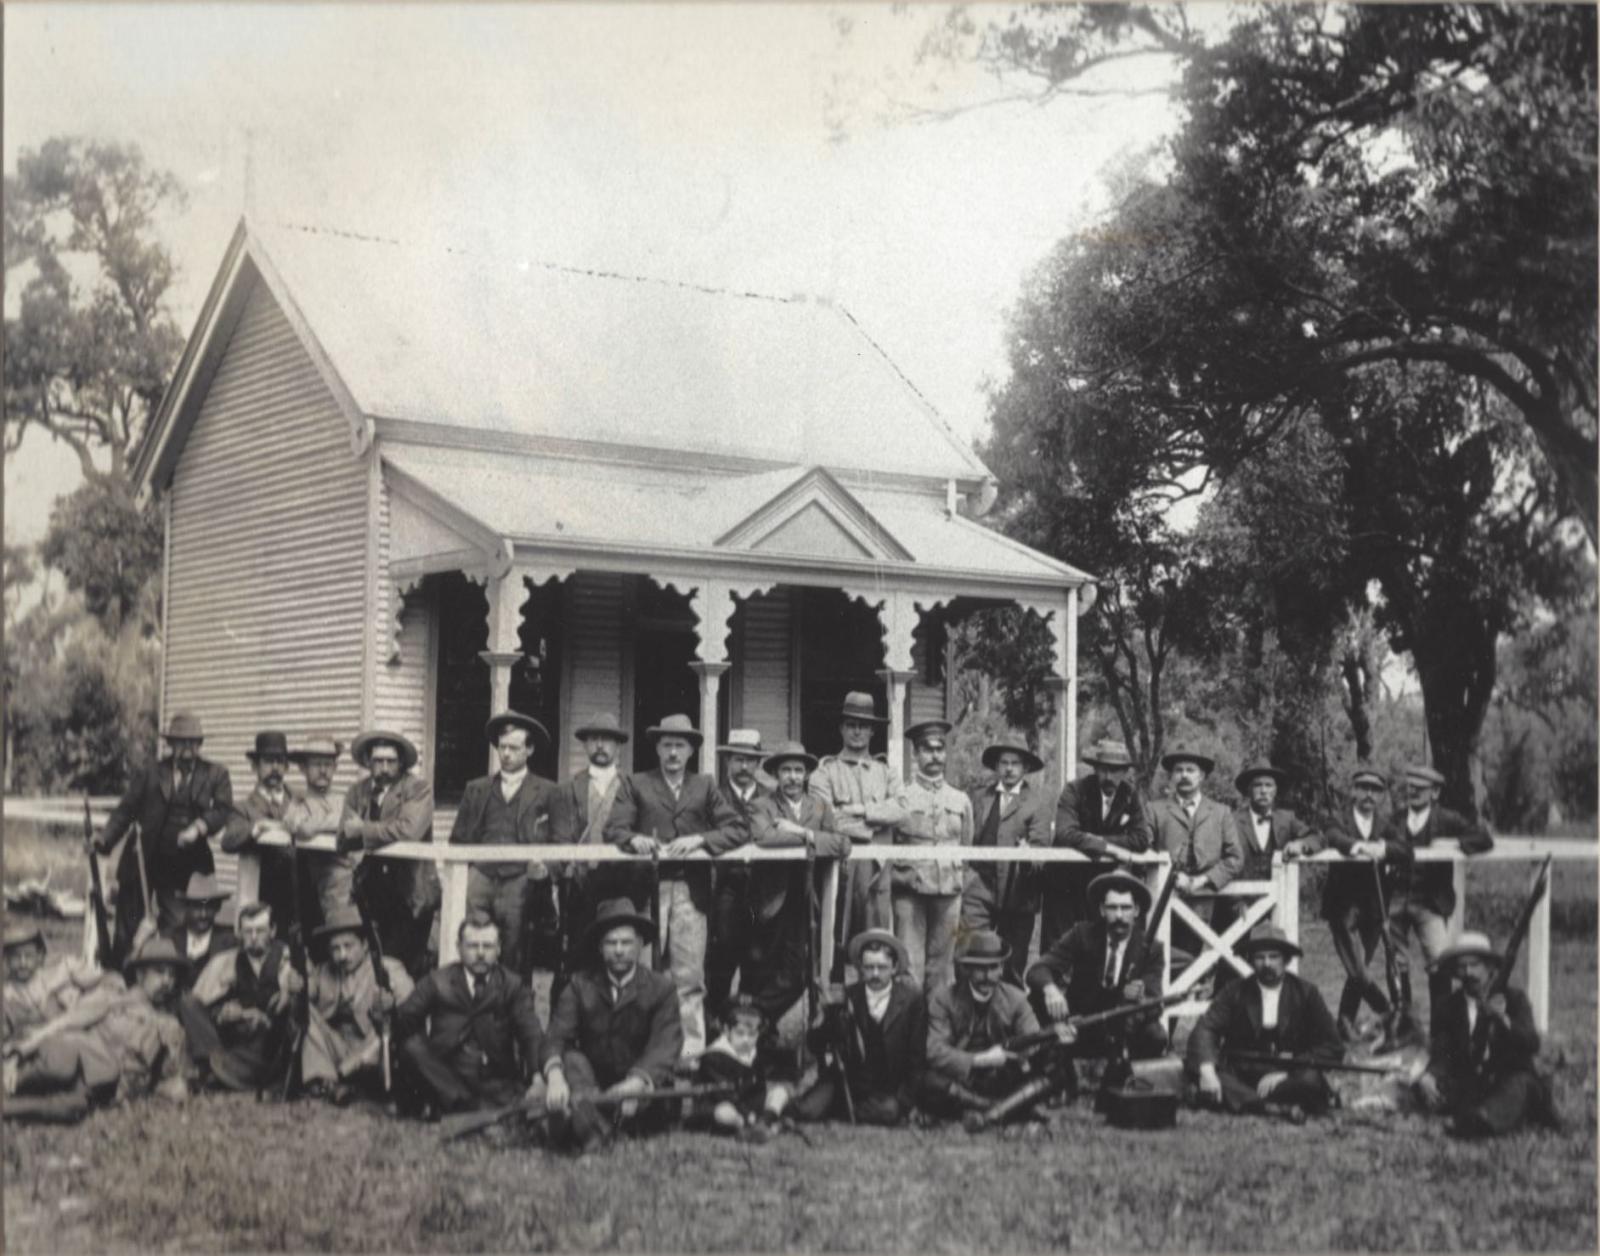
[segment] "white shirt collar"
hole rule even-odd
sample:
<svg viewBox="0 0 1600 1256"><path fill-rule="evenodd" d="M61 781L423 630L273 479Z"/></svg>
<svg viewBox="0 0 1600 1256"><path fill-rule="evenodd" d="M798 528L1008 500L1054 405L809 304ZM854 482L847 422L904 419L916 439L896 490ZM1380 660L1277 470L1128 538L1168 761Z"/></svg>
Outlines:
<svg viewBox="0 0 1600 1256"><path fill-rule="evenodd" d="M619 770L615 762L604 768L600 768L591 764L588 769L590 776L591 784L607 787L617 774Z"/></svg>
<svg viewBox="0 0 1600 1256"><path fill-rule="evenodd" d="M1376 817L1376 813L1365 815L1358 811L1352 813L1354 823L1360 836L1365 839L1370 839L1373 830Z"/></svg>
<svg viewBox="0 0 1600 1256"><path fill-rule="evenodd" d="M1279 1006L1283 988L1281 982L1276 988L1269 988L1257 982L1261 994L1262 1012L1262 1027L1266 1029L1272 1029L1277 1027L1279 1019Z"/></svg>
<svg viewBox="0 0 1600 1256"><path fill-rule="evenodd" d="M1421 809L1408 809L1406 824L1408 832L1413 835L1419 832L1427 825L1432 810L1431 805Z"/></svg>
<svg viewBox="0 0 1600 1256"><path fill-rule="evenodd" d="M529 772L525 764L522 770L514 774L507 773L503 771L500 774L500 786L503 797L508 801L515 796Z"/></svg>
<svg viewBox="0 0 1600 1256"><path fill-rule="evenodd" d="M885 1016L893 991L893 986L891 982L880 992L875 992L869 987L863 987L868 1013L875 1022L881 1022Z"/></svg>

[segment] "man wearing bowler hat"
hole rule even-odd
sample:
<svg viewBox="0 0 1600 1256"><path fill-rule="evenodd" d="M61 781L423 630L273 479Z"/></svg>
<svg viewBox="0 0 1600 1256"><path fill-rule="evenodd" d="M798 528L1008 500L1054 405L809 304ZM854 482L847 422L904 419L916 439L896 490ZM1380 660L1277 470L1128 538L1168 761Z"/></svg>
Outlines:
<svg viewBox="0 0 1600 1256"><path fill-rule="evenodd" d="M301 769L305 788L291 799L285 821L295 842L305 842L322 835L338 838L344 798L332 789L333 776L344 745L328 734L314 734L292 747L288 758ZM351 902L356 858L350 853L337 853L309 852L300 855L300 862L308 868L315 894L315 920L301 922L309 928L322 923L332 911Z"/></svg>
<svg viewBox="0 0 1600 1256"><path fill-rule="evenodd" d="M532 845L550 842L549 805L555 784L533 774L528 765L536 737L548 742L548 733L536 719L515 711L505 711L489 719L484 733L498 760L498 771L468 782L449 837L450 845ZM530 975L525 930L530 914L539 925L554 927L555 911L548 868L526 862L470 864L466 911L486 913L498 926L499 962L524 978Z"/></svg>
<svg viewBox="0 0 1600 1256"><path fill-rule="evenodd" d="M957 979L929 997L927 1058L919 1105L934 1116L952 1118L984 1109L1016 1088L1021 1061L1004 1046L1011 1038L1039 1031L1039 1024L1024 992L1001 979L1009 950L997 933L986 931L972 935L956 958Z"/></svg>
<svg viewBox="0 0 1600 1256"><path fill-rule="evenodd" d="M1043 898L1040 945L1042 953L1083 918L1089 883L1105 871L1104 860L1127 863L1130 855L1150 850L1152 839L1147 811L1135 785L1133 761L1124 743L1104 738L1090 746L1082 757L1094 770L1068 783L1062 790L1056 809L1054 840L1055 847L1076 850L1103 865L1047 864L1041 871Z"/></svg>
<svg viewBox="0 0 1600 1256"><path fill-rule="evenodd" d="M891 844L895 828L906 816L902 782L892 778L884 756L871 753L873 732L889 721L876 715L874 698L867 692L847 692L840 709L840 753L822 757L808 784L809 791L832 808L837 829L856 843ZM844 939L868 928L890 929L893 925L890 877L883 861L859 861L851 864L840 891L845 898L839 913Z"/></svg>
<svg viewBox="0 0 1600 1256"><path fill-rule="evenodd" d="M217 912L230 895L222 891L211 875L195 874L185 888L182 898L186 921L181 927L164 935L186 962L179 996L173 1009L184 1029L191 1058L201 1066L222 1043L204 1004L190 992L189 986L213 959L236 952L238 941L233 931L214 922Z"/></svg>
<svg viewBox="0 0 1600 1256"><path fill-rule="evenodd" d="M896 860L891 867L894 931L905 947L911 974L930 996L951 979L951 960L960 913L965 867L959 863ZM916 774L903 793L907 816L897 828L897 845L970 845L974 834L972 800L945 779L946 746L951 724L944 720L929 720L905 730L915 756Z"/></svg>
<svg viewBox="0 0 1600 1256"><path fill-rule="evenodd" d="M1017 739L986 746L982 756L983 766L996 774L994 782L970 792L975 829L974 846L980 848L1048 847L1051 841L1048 801L1026 777L1043 769L1042 760ZM1040 879L1031 864L974 862L967 871L961 906L962 932L972 933L988 929L998 932L1011 951L1006 978L1021 987L1039 904Z"/></svg>
<svg viewBox="0 0 1600 1256"><path fill-rule="evenodd" d="M372 854L395 842L431 842L434 804L430 783L412 773L419 759L414 744L398 733L373 729L358 736L352 746L352 758L368 773L347 790L340 821L338 852L360 858L354 874L353 896L374 924L385 955L399 960L409 973L420 974L425 968L433 917L440 900L438 876L430 861L373 858Z"/></svg>
<svg viewBox="0 0 1600 1256"><path fill-rule="evenodd" d="M1301 949L1274 925L1260 926L1239 948L1253 968L1253 977L1231 983L1213 999L1188 1039L1187 1068L1197 1086L1201 1101L1234 1113L1262 1113L1281 1116L1297 1124L1328 1109L1332 1093L1324 1073L1305 1064L1277 1063L1271 1057L1338 1062L1344 1055L1337 1028L1316 986L1286 970L1289 961L1302 955Z"/></svg>
<svg viewBox="0 0 1600 1256"><path fill-rule="evenodd" d="M663 1105L641 1107L625 1101L669 1084L685 1040L673 981L639 963L643 945L656 941L655 925L625 897L601 903L584 943L585 961L557 998L544 1042L542 1068L546 1083L552 1144L574 1144L586 1150L605 1140L611 1125L590 1101L600 1093L625 1099L616 1116L620 1125L659 1123L669 1116Z"/></svg>
<svg viewBox="0 0 1600 1256"><path fill-rule="evenodd" d="M256 845L262 836L275 835L287 841L290 837L288 819L294 800L285 780L290 765L287 735L279 731L257 732L253 748L246 752L257 781L249 795L233 806L221 837L222 850L236 855L247 850L257 854L259 870L258 898L272 907L275 918L283 922L295 919L290 855L282 848L263 848ZM301 869L302 889L312 888L308 870Z"/></svg>
<svg viewBox="0 0 1600 1256"><path fill-rule="evenodd" d="M1242 872L1244 856L1231 812L1223 805L1203 796L1203 781L1215 769L1214 759L1181 745L1161 759L1170 781L1171 795L1150 805L1154 849L1170 854L1176 873L1175 891L1204 919L1210 919L1212 908L1195 903L1195 896L1214 895ZM1200 943L1192 930L1174 921L1174 942L1181 940L1191 957L1199 955Z"/></svg>
<svg viewBox="0 0 1600 1256"><path fill-rule="evenodd" d="M232 789L228 769L199 757L204 735L199 717L181 711L170 719L162 735L172 753L136 775L94 843L101 855L110 851L133 824L138 824L138 840L127 843L118 863L115 950L119 957L131 952L134 932L146 914L146 903L153 900L159 931L168 931L183 923L180 895L192 874L215 871L209 838L223 830L233 805Z"/></svg>
<svg viewBox="0 0 1600 1256"><path fill-rule="evenodd" d="M712 867L713 895L707 954L707 1002L720 1015L731 989L735 973L742 973L751 942L754 923L750 889L750 869L741 863ZM749 827L757 802L771 792L758 777L766 752L758 729L731 729L726 743L715 748L722 765L721 794ZM748 989L748 983L741 974L741 989Z"/></svg>
<svg viewBox="0 0 1600 1256"><path fill-rule="evenodd" d="M682 862L686 857L714 856L748 841L748 825L723 797L710 775L688 773L687 763L704 740L687 715L672 714L645 732L654 743L659 767L623 779L609 817L606 837L620 848L641 855L657 854L673 861L661 863L657 910L662 935L657 946L668 962L681 1011L686 1069L698 1060L706 1045L704 1005L709 869Z"/></svg>
<svg viewBox="0 0 1600 1256"><path fill-rule="evenodd" d="M629 737L614 713L601 712L590 715L575 731L574 736L583 746L587 764L554 790L549 807L552 840L558 844L608 844L606 830L622 777L618 762ZM561 866L556 872L561 884L561 926L566 954L573 957L579 950L598 901L632 893L636 884L630 868L616 864L585 865L577 862Z"/></svg>

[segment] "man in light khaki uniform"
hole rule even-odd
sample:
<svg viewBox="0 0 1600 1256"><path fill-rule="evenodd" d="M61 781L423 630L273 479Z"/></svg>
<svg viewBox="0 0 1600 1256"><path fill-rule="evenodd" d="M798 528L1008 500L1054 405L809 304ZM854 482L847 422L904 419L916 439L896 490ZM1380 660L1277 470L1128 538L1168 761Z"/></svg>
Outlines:
<svg viewBox="0 0 1600 1256"><path fill-rule="evenodd" d="M892 905L895 934L906 948L909 972L929 996L953 979L952 959L966 872L964 863L894 861L892 868ZM974 818L971 797L950 785L944 776L947 737L953 725L942 719L921 722L906 731L916 758L916 775L903 791L907 817L898 827L900 845L971 845L974 837Z"/></svg>
<svg viewBox="0 0 1600 1256"><path fill-rule="evenodd" d="M289 758L302 772L306 787L291 801L284 818L294 841L304 842L320 835L337 837L344 803L343 797L332 790L332 780L344 744L328 735L319 734L309 738L291 750ZM300 856L310 861L312 882L316 888L318 923L325 921L333 911L351 903L355 869L360 855L348 853L317 853Z"/></svg>

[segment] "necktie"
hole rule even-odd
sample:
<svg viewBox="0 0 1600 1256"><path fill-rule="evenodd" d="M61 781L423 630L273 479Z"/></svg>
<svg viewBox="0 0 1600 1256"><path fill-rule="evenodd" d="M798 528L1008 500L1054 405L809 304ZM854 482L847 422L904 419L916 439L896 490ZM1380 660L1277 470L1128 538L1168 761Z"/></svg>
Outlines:
<svg viewBox="0 0 1600 1256"><path fill-rule="evenodd" d="M1110 989L1115 986L1117 974L1117 949L1115 944L1108 941L1105 969L1103 976L1103 988Z"/></svg>
<svg viewBox="0 0 1600 1256"><path fill-rule="evenodd" d="M381 818L381 810L382 800L386 791L381 789L374 791L369 807L369 820L376 821Z"/></svg>

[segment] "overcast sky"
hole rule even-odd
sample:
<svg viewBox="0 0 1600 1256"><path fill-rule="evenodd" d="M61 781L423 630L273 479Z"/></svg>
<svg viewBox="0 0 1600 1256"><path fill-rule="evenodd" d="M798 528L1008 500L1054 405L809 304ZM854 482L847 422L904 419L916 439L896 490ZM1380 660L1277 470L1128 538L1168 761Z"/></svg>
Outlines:
<svg viewBox="0 0 1600 1256"><path fill-rule="evenodd" d="M172 309L187 332L245 201L246 134L253 135L256 213L262 218L453 243L488 252L770 291L822 293L847 305L958 431L970 439L982 435L985 378L1002 376L1005 314L1029 268L1061 237L1086 228L1102 208L1100 176L1109 162L1154 143L1172 122L1163 94L981 109L938 124L881 124L884 99L911 95L919 82L911 51L930 14L861 6L281 6L231 5L109 6L24 4L5 7L4 164L56 134L134 141L187 186L191 201L164 229L181 272ZM7 539L36 540L51 498L76 480L75 462L33 440L5 469ZM947 75L943 105L976 99L990 86L973 74ZM1157 85L1166 68L1138 62L1118 72ZM844 140L830 139L830 120L848 122Z"/></svg>

